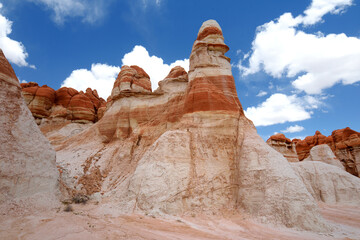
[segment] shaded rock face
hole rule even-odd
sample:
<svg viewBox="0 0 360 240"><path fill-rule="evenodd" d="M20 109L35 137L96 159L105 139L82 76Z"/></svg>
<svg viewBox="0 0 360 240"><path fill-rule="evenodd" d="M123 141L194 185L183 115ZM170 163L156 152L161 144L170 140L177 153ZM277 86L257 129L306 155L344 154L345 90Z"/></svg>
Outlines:
<svg viewBox="0 0 360 240"><path fill-rule="evenodd" d="M310 151L310 155L305 159L302 161L319 161L332 165L339 167L341 169L345 170L344 166L341 163L336 157L328 145L324 144L320 145L318 145L313 147Z"/></svg>
<svg viewBox="0 0 360 240"><path fill-rule="evenodd" d="M295 171L304 182L308 190L317 201L321 201L330 204L339 204L360 206L360 179L348 173L337 166L333 166L319 161L303 161L296 163L292 163L292 166ZM323 147L327 145L319 145Z"/></svg>
<svg viewBox="0 0 360 240"><path fill-rule="evenodd" d="M180 68L174 68L164 80L159 83L159 89L153 92L147 91L144 86L139 91L130 88L135 84L133 73L145 82L146 75L130 67L123 68L114 87L112 98L104 115L99 121L86 130L57 145L57 159L62 172L62 178L69 190L70 195L75 193L94 194L99 193L105 204L111 205L111 212L138 212L156 214L184 214L201 212L213 214L229 211L236 214L240 209L265 222L271 222L304 229L320 230L326 228L318 212L316 203L302 181L295 173L286 159L264 142L256 132L254 125L245 116L236 92L230 61L224 54L229 49L224 43L221 29L216 21L210 20L203 23L193 46L190 61L190 70L188 74ZM134 80L125 81L129 77Z"/></svg>
<svg viewBox="0 0 360 240"><path fill-rule="evenodd" d="M42 135L21 95L21 88L17 78L11 66L0 49L0 126L1 130L0 139L0 212L8 213L10 206L6 204L4 209L1 205L3 203L15 205L14 209L21 209L21 211L31 208L53 207L56 203L56 195L58 192L58 172L55 161L55 152L46 138ZM52 101L53 92L45 87L39 91L37 102L31 105L38 114L46 114L46 107L39 107L40 102L47 103Z"/></svg>
<svg viewBox="0 0 360 240"><path fill-rule="evenodd" d="M63 87L56 91L45 85L40 87L37 83L30 82L30 83L21 83L22 90L22 94L28 107L37 121L39 125L42 119L46 119L69 120L73 122L87 123L98 121L102 116L106 108L106 102L98 96L96 90L87 89L85 93L71 88Z"/></svg>
<svg viewBox="0 0 360 240"><path fill-rule="evenodd" d="M290 139L286 138L284 134L279 133L277 134L272 136L265 142L270 146L280 153L290 162L297 162L299 161L295 146L296 146L295 142L292 142Z"/></svg>
<svg viewBox="0 0 360 240"><path fill-rule="evenodd" d="M331 149L335 155L341 162L346 169L346 171L356 176L360 176L359 174L360 166L360 133L353 130L347 127L347 128L337 130L333 131L331 135L327 137L323 135L318 131L312 136L306 137L304 140L300 141L296 144L296 148L300 161L304 159L309 156L311 149L315 146L323 144L327 144Z"/></svg>

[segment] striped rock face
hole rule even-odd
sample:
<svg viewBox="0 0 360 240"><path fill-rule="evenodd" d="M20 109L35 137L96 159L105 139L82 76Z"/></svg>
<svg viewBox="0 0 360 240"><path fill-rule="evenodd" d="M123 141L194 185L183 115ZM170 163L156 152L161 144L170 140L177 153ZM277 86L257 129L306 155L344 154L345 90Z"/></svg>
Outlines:
<svg viewBox="0 0 360 240"><path fill-rule="evenodd" d="M114 84L114 85L111 96L112 99L119 97L120 93L129 92L139 93L143 92L146 93L151 92L151 85L150 78L146 72L141 68L137 66L130 66L130 67L126 65L122 67L120 72Z"/></svg>
<svg viewBox="0 0 360 240"><path fill-rule="evenodd" d="M24 98L27 105L35 118L42 118L49 117L51 112L51 108L54 103L55 99L55 90L45 85L40 87L37 83L23 83L21 84L22 90L22 94Z"/></svg>
<svg viewBox="0 0 360 240"><path fill-rule="evenodd" d="M84 191L89 195L98 192L109 202L113 203L121 213L135 212L178 215L201 212L219 214L228 211L235 213L240 209L263 220L306 229L321 229L325 228L314 201L301 179L297 176L286 159L262 140L251 121L246 118L238 98L231 70L230 59L223 55L230 49L225 45L221 29L215 20L209 20L202 25L193 46L190 58L190 69L187 74L181 67L175 67L164 80L159 82L159 88L151 93L148 75L139 68L124 66L115 82L110 101L102 119L86 130L66 140L62 146L58 146L57 159L67 178L63 180L74 193Z"/></svg>
<svg viewBox="0 0 360 240"><path fill-rule="evenodd" d="M81 91L79 92L72 88L62 87L56 91L53 89L45 85L40 87L37 83L33 82L21 84L22 91L22 95L28 107L39 125L41 123L41 119L45 118L49 120L53 119L83 123L95 122L102 117L103 113L106 109L106 104L105 100L99 97L96 90L88 88L85 93ZM97 112L100 107L102 108L98 117Z"/></svg>
<svg viewBox="0 0 360 240"><path fill-rule="evenodd" d="M224 55L230 48L225 44L221 29L218 23L213 20L208 20L202 24L195 42L194 42L190 58L189 82L190 84L185 102L185 112L190 113L190 112L216 110L237 111L242 111L242 107L238 98L234 81L231 70L230 59Z"/></svg>

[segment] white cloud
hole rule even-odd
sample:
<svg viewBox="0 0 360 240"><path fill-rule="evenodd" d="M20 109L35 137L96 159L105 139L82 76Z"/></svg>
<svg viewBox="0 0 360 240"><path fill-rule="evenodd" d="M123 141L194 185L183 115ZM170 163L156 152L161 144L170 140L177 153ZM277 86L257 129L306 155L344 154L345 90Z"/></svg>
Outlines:
<svg viewBox="0 0 360 240"><path fill-rule="evenodd" d="M304 130L305 128L303 126L295 125L294 126L290 126L284 130L281 130L281 132L286 133L291 133L300 132Z"/></svg>
<svg viewBox="0 0 360 240"><path fill-rule="evenodd" d="M53 11L53 20L58 24L62 24L69 18L77 17L81 18L83 22L91 23L95 23L101 19L105 16L107 6L110 1L106 0L27 0L41 5L42 5L49 9Z"/></svg>
<svg viewBox="0 0 360 240"><path fill-rule="evenodd" d="M310 25L321 21L323 16L328 13L332 13L336 14L340 12L347 6L351 5L352 0L331 0L327 1L319 0L313 0L311 6L305 11L305 15L300 15L294 18L291 13L285 13L278 19L267 23L258 27L255 39L252 44L252 51L249 60L249 66L245 67L239 63L239 69L246 75L255 73L263 70L267 73L276 78L280 78L285 76L290 78L297 77L292 83L295 88L302 90L309 94L320 94L323 89L329 88L337 83L350 84L360 81L360 39L355 37L349 37L343 33L339 34L329 34L325 36L321 32L310 34L300 30L301 25Z"/></svg>
<svg viewBox="0 0 360 240"><path fill-rule="evenodd" d="M66 80L62 83L61 87L71 87L79 91L85 91L89 87L93 89L96 89L100 97L104 98L106 100L110 94L117 76L120 71L120 67L115 66L111 66L104 64L97 63L91 65L91 70L84 69L80 69L74 70Z"/></svg>
<svg viewBox="0 0 360 240"><path fill-rule="evenodd" d="M72 71L69 77L65 79L61 86L71 87L75 89L85 91L89 87L98 91L99 96L105 99L110 95L117 76L120 71L120 67L97 63L92 65L90 70L86 69L79 69ZM173 67L178 66L182 66L187 72L189 67L189 59L178 60L170 64L164 64L162 59L156 56L150 56L147 50L142 46L135 46L131 52L125 54L122 60L123 65L136 65L144 69L150 77L152 84L152 90L155 90L158 86L158 82L164 79Z"/></svg>
<svg viewBox="0 0 360 240"><path fill-rule="evenodd" d="M277 93L272 95L263 102L256 107L248 107L245 112L245 115L257 126L267 126L276 124L281 123L298 121L305 120L310 118L312 113L309 109L315 108L317 106L309 104L305 98L302 98L295 95L288 96L284 94Z"/></svg>
<svg viewBox="0 0 360 240"><path fill-rule="evenodd" d="M21 42L14 40L8 37L8 35L10 35L12 31L12 21L8 20L7 18L0 14L0 48L3 50L4 54L9 61L19 66L27 66L32 68L36 68L35 67L34 65L29 65L29 63L25 60L28 56L28 54L24 46ZM2 4L1 3L0 8L1 9L2 8Z"/></svg>
<svg viewBox="0 0 360 240"><path fill-rule="evenodd" d="M136 65L144 69L150 77L153 91L158 87L158 82L164 79L173 67L178 66L182 66L187 72L189 69L189 59L179 60L174 62L169 65L164 63L163 59L156 56L150 56L149 53L143 46L138 45L133 48L133 50L123 56L122 61L123 65Z"/></svg>
<svg viewBox="0 0 360 240"><path fill-rule="evenodd" d="M328 13L337 14L341 12L348 6L352 5L352 0L325 0L327 1L321 0L313 0L310 6L307 10L304 11L305 15L303 19L303 23L306 25L311 25L316 23L322 20L322 17Z"/></svg>
<svg viewBox="0 0 360 240"><path fill-rule="evenodd" d="M260 90L258 94L255 96L260 97L267 95L268 93L266 91Z"/></svg>

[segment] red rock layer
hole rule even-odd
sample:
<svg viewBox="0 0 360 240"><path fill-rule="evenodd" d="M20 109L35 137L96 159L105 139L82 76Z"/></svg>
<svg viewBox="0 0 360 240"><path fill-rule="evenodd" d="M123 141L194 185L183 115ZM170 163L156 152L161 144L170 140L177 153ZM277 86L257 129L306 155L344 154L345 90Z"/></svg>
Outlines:
<svg viewBox="0 0 360 240"><path fill-rule="evenodd" d="M242 108L237 96L234 80L232 76L223 75L221 76L212 76L195 78L194 80L190 82L189 91L186 97L185 104L185 113L190 113L200 111L213 111L217 110L236 111L242 111Z"/></svg>
<svg viewBox="0 0 360 240"><path fill-rule="evenodd" d="M180 78L182 76L186 76L187 79L187 73L185 69L180 66L177 66L171 69L171 70L165 79L174 78Z"/></svg>
<svg viewBox="0 0 360 240"><path fill-rule="evenodd" d="M279 133L270 137L266 142L269 145L279 152L290 162L298 162L298 156L296 152L295 145L294 141L293 143L289 138L286 138L284 134L280 133Z"/></svg>
<svg viewBox="0 0 360 240"><path fill-rule="evenodd" d="M360 133L353 130L347 127L347 128L337 130L333 131L331 135L327 137L323 135L317 130L314 136L308 136L303 140L297 141L296 148L298 155L300 161L308 157L310 152L311 148L317 145L323 144L327 144L332 150L336 156L342 163L345 167L348 172L354 175L359 176L360 170Z"/></svg>
<svg viewBox="0 0 360 240"><path fill-rule="evenodd" d="M34 117L39 118L44 118L49 117L51 112L50 113L51 108L54 103L55 99L55 90L45 85L40 87L39 87L37 83L24 83L26 84L21 84L22 89L22 94L28 107L32 113Z"/></svg>
<svg viewBox="0 0 360 240"><path fill-rule="evenodd" d="M149 75L141 68L137 66L130 66L130 67L126 65L122 67L120 72L114 84L113 90L112 91L111 98L115 98L118 97L121 92L139 92L146 93L151 92L151 83Z"/></svg>
<svg viewBox="0 0 360 240"><path fill-rule="evenodd" d="M21 84L23 97L33 115L36 119L49 118L62 118L73 121L80 122L96 122L99 118L97 114L99 108L102 107L100 117L102 116L106 107L106 103L104 99L100 98L95 90L87 89L85 93L81 91L79 92L72 88L62 87L56 91L45 85L40 87L37 83L32 82Z"/></svg>
<svg viewBox="0 0 360 240"><path fill-rule="evenodd" d="M210 21L203 25L199 31L197 39L194 43L191 55L190 56L190 64L189 79L190 85L187 92L185 102L185 113L190 113L200 111L213 111L220 110L238 112L243 113L242 107L238 98L234 81L231 71L230 59L224 55L229 49L224 40L220 26L215 22Z"/></svg>

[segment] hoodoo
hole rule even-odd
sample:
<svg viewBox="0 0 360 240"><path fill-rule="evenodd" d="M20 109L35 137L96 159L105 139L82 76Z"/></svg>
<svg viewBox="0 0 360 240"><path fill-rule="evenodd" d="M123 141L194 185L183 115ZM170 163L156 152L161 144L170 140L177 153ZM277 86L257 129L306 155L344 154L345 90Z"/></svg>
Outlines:
<svg viewBox="0 0 360 240"><path fill-rule="evenodd" d="M284 157L269 146L261 139L251 121L246 118L237 95L231 69L230 59L224 55L229 49L224 42L221 28L216 21L210 20L203 23L194 44L190 57L190 69L188 74L179 67L174 68L154 92L150 92L148 75L139 67L123 67L116 82L104 116L96 123L86 130L57 145L57 160L62 170L63 182L67 184L70 194L82 193L90 195L99 193L107 203L112 203L112 211L127 212L138 212L156 214L219 213L245 211L263 221L283 224L290 227L317 230L324 229L325 225L317 209L317 204L301 180Z"/></svg>

